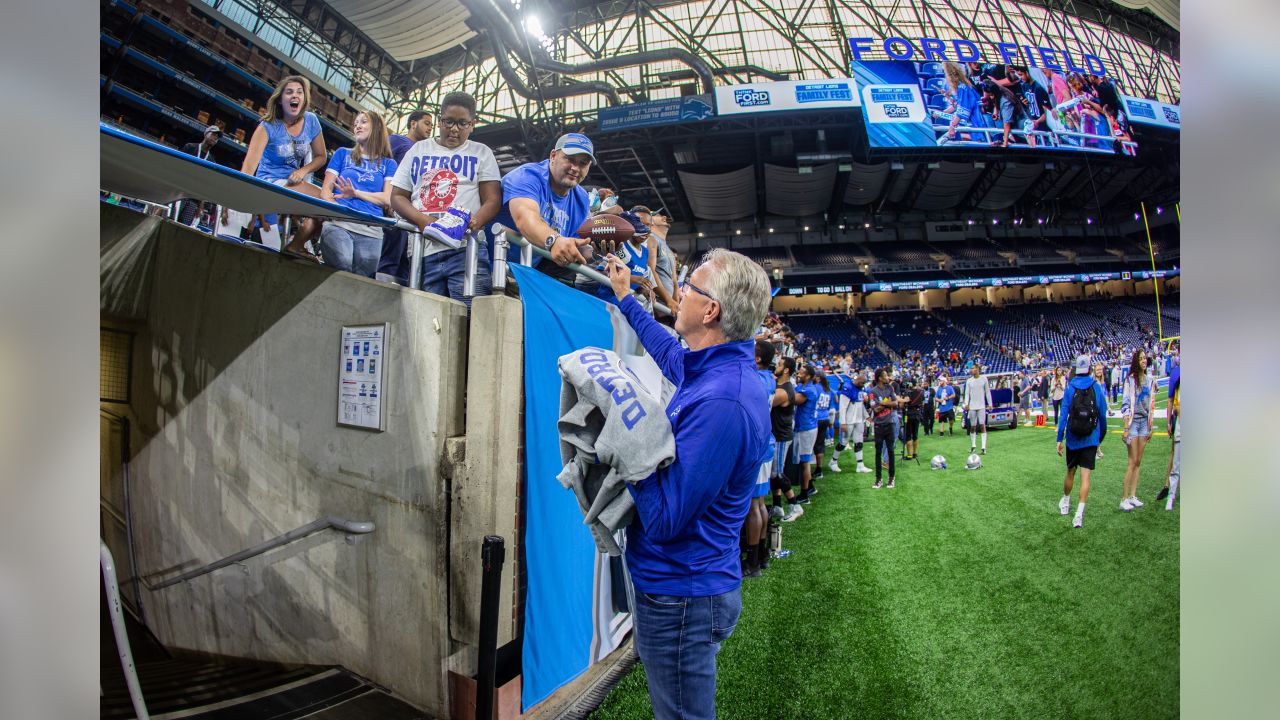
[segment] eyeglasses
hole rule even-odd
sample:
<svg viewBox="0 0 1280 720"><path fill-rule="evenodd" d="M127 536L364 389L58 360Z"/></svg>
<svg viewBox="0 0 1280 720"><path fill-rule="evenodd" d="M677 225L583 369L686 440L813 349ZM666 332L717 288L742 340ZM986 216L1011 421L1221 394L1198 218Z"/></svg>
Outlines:
<svg viewBox="0 0 1280 720"><path fill-rule="evenodd" d="M713 301L720 302L715 296L698 287L691 282L686 280L680 283L680 288L683 292L687 289L691 289L696 292L703 295Z"/></svg>
<svg viewBox="0 0 1280 720"><path fill-rule="evenodd" d="M470 120L460 120L441 118L440 121L441 125L449 128L462 129L469 127L474 123Z"/></svg>

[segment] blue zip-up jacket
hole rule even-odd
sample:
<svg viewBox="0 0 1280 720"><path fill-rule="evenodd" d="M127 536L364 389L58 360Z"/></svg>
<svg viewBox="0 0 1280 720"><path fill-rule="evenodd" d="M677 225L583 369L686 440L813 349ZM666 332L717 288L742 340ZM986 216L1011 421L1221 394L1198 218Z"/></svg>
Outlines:
<svg viewBox="0 0 1280 720"><path fill-rule="evenodd" d="M676 461L643 480L627 486L636 503L637 519L628 527L627 562L635 586L640 592L687 597L713 596L736 589L740 584L739 538L771 432L768 409L760 400L761 388L754 361L754 342L750 340L718 345L691 352L648 314L632 296L616 303L664 375L678 388L666 408L676 443Z"/></svg>
<svg viewBox="0 0 1280 720"><path fill-rule="evenodd" d="M1057 442L1065 442L1066 448L1072 450L1099 445L1106 431L1107 407L1104 387L1088 375L1083 376L1077 375L1066 386L1058 419ZM1077 391L1088 391L1091 385L1095 394L1099 415L1098 427L1095 432L1086 437L1080 437L1073 434L1067 429L1067 421L1072 399Z"/></svg>

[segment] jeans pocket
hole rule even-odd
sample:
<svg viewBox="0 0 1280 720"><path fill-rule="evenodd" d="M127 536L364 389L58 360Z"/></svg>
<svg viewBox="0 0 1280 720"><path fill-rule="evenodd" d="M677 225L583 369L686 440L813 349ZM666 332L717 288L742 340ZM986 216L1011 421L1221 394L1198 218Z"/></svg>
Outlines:
<svg viewBox="0 0 1280 720"><path fill-rule="evenodd" d="M654 594L640 592L641 597L651 605L662 608L677 608L682 607L687 603L688 598L678 596Z"/></svg>
<svg viewBox="0 0 1280 720"><path fill-rule="evenodd" d="M740 588L712 598L711 608L712 612L712 641L718 643L723 642L731 635L736 627L741 611L741 592Z"/></svg>

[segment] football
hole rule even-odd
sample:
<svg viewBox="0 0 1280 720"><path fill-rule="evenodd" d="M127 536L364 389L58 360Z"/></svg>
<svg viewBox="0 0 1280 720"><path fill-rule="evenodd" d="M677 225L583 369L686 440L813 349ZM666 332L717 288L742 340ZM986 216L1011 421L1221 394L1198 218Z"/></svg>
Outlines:
<svg viewBox="0 0 1280 720"><path fill-rule="evenodd" d="M631 222L621 217L611 214L598 214L588 218L577 230L577 234L580 238L591 241L610 240L621 242L629 241L633 238L635 230Z"/></svg>

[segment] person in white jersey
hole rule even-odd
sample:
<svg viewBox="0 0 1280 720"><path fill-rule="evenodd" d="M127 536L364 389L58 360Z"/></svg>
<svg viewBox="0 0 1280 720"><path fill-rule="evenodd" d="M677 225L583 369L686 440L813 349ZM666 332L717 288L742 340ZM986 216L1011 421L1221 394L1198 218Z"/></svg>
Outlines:
<svg viewBox="0 0 1280 720"><path fill-rule="evenodd" d="M977 433L981 432L981 451L984 456L987 451L987 434L986 419L987 411L992 405L990 386L987 378L981 375L981 367L976 363L971 369L971 377L966 380L965 389L964 408L968 417L971 442L971 454L976 448Z"/></svg>

